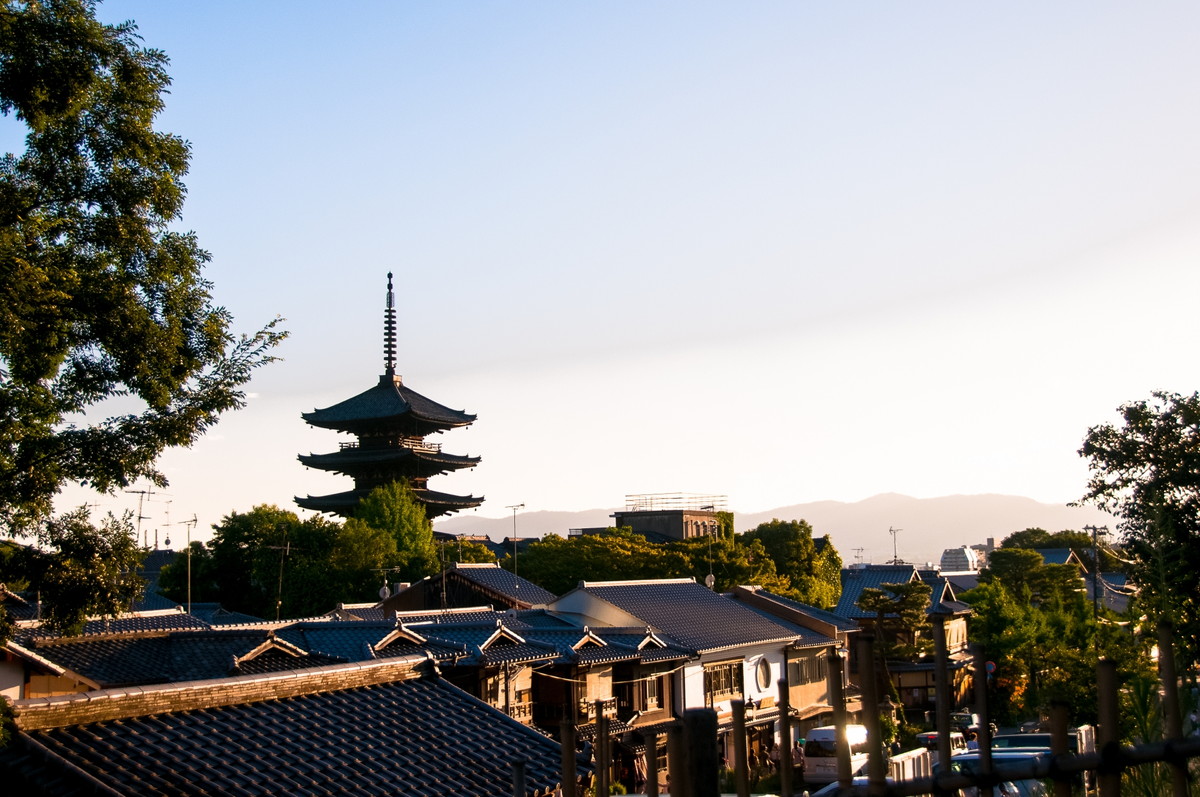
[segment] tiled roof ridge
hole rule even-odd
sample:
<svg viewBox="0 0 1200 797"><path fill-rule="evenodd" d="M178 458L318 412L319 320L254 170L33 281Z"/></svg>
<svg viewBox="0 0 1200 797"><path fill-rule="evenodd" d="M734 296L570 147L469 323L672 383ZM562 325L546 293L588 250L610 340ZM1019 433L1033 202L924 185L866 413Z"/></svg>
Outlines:
<svg viewBox="0 0 1200 797"><path fill-rule="evenodd" d="M21 699L13 702L16 725L25 731L144 716L215 708L348 689L416 678L431 674L423 666L429 662L428 656L408 656L361 662L343 663L261 674L239 675L218 679L114 688L50 697Z"/></svg>
<svg viewBox="0 0 1200 797"><path fill-rule="evenodd" d="M695 578L689 577L665 579L645 579L602 581L579 581L579 587L584 589L596 587L633 586L680 584L691 584L698 583Z"/></svg>
<svg viewBox="0 0 1200 797"><path fill-rule="evenodd" d="M85 642L95 642L116 639L151 638L166 637L173 633L176 629L138 629L139 630L106 632L65 637L59 636L34 636L30 637L33 647L39 648L64 646L78 644ZM207 631L211 629L177 629L179 632L190 633Z"/></svg>

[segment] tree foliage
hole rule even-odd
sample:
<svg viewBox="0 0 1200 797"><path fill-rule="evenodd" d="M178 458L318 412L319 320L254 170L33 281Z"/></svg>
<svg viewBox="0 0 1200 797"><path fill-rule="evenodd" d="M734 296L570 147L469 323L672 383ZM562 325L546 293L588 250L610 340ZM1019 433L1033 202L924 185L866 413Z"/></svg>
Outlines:
<svg viewBox="0 0 1200 797"><path fill-rule="evenodd" d="M532 544L519 557L519 574L556 594L562 594L583 581L690 577L703 584L711 572L716 592L727 591L738 585L757 585L776 593L823 608L835 604L840 591L840 558L827 537L813 541L811 528L805 521L774 521L742 535L732 533L732 516L722 518L719 534L661 543L651 541L627 528L567 538L549 536ZM511 555L501 564L512 570Z"/></svg>
<svg viewBox="0 0 1200 797"><path fill-rule="evenodd" d="M225 608L265 618L314 616L332 610L337 604L374 601L382 584L395 580L417 580L438 571L437 551L432 542L432 530L422 506L402 484L379 488L364 499L356 516L341 524L318 515L301 520L294 512L270 505L259 505L246 512L232 512L215 525L213 540L206 546L194 544L192 560L192 600L220 602ZM180 557L160 575L159 584L167 596L177 601L186 601L186 558ZM475 549L468 549L470 556L479 555Z"/></svg>
<svg viewBox="0 0 1200 797"><path fill-rule="evenodd" d="M1090 573L1093 569L1096 549L1096 542L1090 534L1081 531L1067 530L1052 533L1040 528L1028 528L1008 535L1001 543L1001 548L1048 549L1071 549ZM1100 549L1101 571L1122 570L1119 560L1109 551Z"/></svg>
<svg viewBox="0 0 1200 797"><path fill-rule="evenodd" d="M132 24L101 25L87 0L31 0L0 6L0 111L26 125L25 150L0 157L0 520L25 529L50 513L52 498L66 482L84 482L102 491L125 487L141 477L161 486L167 482L154 463L167 447L191 445L223 412L244 406L243 386L283 335L273 323L248 338L231 336L229 312L214 304L201 270L209 258L192 234L171 229L183 207L189 146L182 138L153 129L169 80L164 53L142 47ZM121 414L101 420L86 418L102 401L120 397Z"/></svg>
<svg viewBox="0 0 1200 797"><path fill-rule="evenodd" d="M843 562L827 536L814 540L812 526L805 520L784 521L773 519L742 535L745 542L760 541L775 565L776 572L790 583L784 593L802 602L822 608L831 608L837 604L841 591L840 571Z"/></svg>
<svg viewBox="0 0 1200 797"><path fill-rule="evenodd" d="M439 571L437 551L433 541L432 523L427 518L424 506L414 497L411 489L404 482L392 482L375 489L360 502L355 514L354 525L363 524L382 531L391 536L394 542L394 559L391 566L401 580L415 581Z"/></svg>
<svg viewBox="0 0 1200 797"><path fill-rule="evenodd" d="M1119 408L1121 420L1118 424L1104 424L1089 428L1079 453L1089 461L1090 476L1082 502L1091 503L1119 517L1129 575L1139 588L1139 605L1152 621L1160 620L1174 624L1192 662L1200 655L1200 392L1189 395L1158 391L1150 399L1131 402Z"/></svg>
<svg viewBox="0 0 1200 797"><path fill-rule="evenodd" d="M42 616L47 626L63 634L77 633L90 616L113 617L130 610L145 588L145 580L136 573L146 552L137 546L129 514L120 519L108 513L98 526L93 524L86 506L45 522L37 535L38 547L27 548L23 569L29 580L31 589L39 595L43 607Z"/></svg>

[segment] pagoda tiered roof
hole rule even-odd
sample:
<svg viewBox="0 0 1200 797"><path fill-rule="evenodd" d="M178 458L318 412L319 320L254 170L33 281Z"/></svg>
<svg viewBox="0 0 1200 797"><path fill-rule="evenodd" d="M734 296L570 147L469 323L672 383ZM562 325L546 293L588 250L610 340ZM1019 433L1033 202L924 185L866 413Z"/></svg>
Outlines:
<svg viewBox="0 0 1200 797"><path fill-rule="evenodd" d="M302 414L303 420L314 426L358 434L369 433L372 429L385 427L412 436L421 436L447 429L468 426L476 419L475 415L446 407L406 387L399 375L383 374L375 386L351 398L329 407Z"/></svg>
<svg viewBox="0 0 1200 797"><path fill-rule="evenodd" d="M480 457L443 453L437 447L426 444L409 447L366 447L355 444L344 444L338 451L324 454L299 455L300 462L309 467L351 475L364 466L371 465L387 466L403 465L412 469L418 477L428 477L467 467L472 467L479 463Z"/></svg>
<svg viewBox="0 0 1200 797"><path fill-rule="evenodd" d="M303 508L317 511L334 513L351 517L360 500L370 494L371 489L356 489L348 491L322 496L295 497L296 503ZM462 496L438 492L413 486L411 491L414 497L424 505L428 517L432 518L455 511L476 507L482 503L483 498L472 496Z"/></svg>

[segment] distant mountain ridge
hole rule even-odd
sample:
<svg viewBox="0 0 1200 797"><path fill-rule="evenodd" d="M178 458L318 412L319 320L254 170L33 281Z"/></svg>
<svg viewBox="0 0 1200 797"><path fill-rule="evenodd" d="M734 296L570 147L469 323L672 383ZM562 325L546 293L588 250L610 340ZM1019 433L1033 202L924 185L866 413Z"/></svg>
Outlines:
<svg viewBox="0 0 1200 797"><path fill-rule="evenodd" d="M893 538L888 529L896 528L895 551L900 559L914 563L937 562L943 550L964 545L984 544L991 537L997 546L1006 535L1034 526L1053 532L1069 529L1080 530L1086 525L1106 526L1115 533L1117 521L1110 515L1094 508L1042 503L1026 497L989 494L959 495L922 499L891 493L878 495L856 502L824 501L796 504L756 513L735 513L735 527L740 533L775 518L783 520L803 519L812 524L816 537L828 534L847 565L857 560L880 563L893 557ZM612 525L615 508L574 511L536 511L517 514L516 529L520 537L540 537L550 534L566 535L571 528L603 527ZM436 530L459 534L483 534L496 541L513 536L513 517L485 518L473 513L452 517L435 523Z"/></svg>

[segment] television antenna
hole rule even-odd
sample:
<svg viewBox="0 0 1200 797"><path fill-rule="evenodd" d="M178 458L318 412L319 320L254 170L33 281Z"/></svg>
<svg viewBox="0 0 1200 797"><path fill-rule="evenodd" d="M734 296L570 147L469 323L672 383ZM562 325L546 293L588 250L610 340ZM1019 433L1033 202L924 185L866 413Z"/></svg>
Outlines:
<svg viewBox="0 0 1200 797"><path fill-rule="evenodd" d="M865 548L861 547L851 549L855 552L855 561L858 563L862 563L862 554Z"/></svg>
<svg viewBox="0 0 1200 797"><path fill-rule="evenodd" d="M192 582L191 559L192 555L191 544L191 534L193 529L197 523L197 518L194 513L192 518L182 522L186 527L187 553L186 557L187 569L187 609L189 616L192 612Z"/></svg>
<svg viewBox="0 0 1200 797"><path fill-rule="evenodd" d="M889 532L892 536L893 540L893 559L891 564L895 565L902 564L898 558L897 545L897 534L904 529L889 527Z"/></svg>
<svg viewBox="0 0 1200 797"><path fill-rule="evenodd" d="M137 494L139 497L138 501L137 526L137 536L142 538L143 548L148 548L148 541L142 530L142 520L151 518L143 514L144 502L147 496L151 495L153 492L152 488L143 490L126 490L126 494Z"/></svg>

